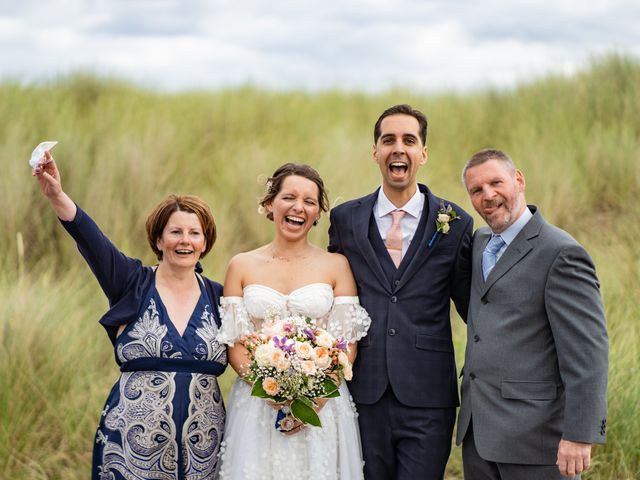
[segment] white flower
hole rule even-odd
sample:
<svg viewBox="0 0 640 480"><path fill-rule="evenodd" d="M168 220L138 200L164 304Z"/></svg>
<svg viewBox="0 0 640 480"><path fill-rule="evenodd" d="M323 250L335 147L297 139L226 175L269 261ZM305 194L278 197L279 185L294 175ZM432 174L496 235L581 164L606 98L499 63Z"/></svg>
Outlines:
<svg viewBox="0 0 640 480"><path fill-rule="evenodd" d="M289 368L290 364L290 363L289 359L285 356L283 356L276 364L275 366L277 370L281 372L285 371Z"/></svg>
<svg viewBox="0 0 640 480"><path fill-rule="evenodd" d="M441 206L437 213L438 213L436 220L436 231L433 236L429 243L429 249L437 237L437 234L440 233L444 235L448 234L450 230L450 222L451 222L460 218L455 210L452 209L451 205L447 205L446 208L443 202Z"/></svg>
<svg viewBox="0 0 640 480"><path fill-rule="evenodd" d="M304 360L299 363L299 370L303 373L307 375L314 375L317 371L315 363L313 360Z"/></svg>
<svg viewBox="0 0 640 480"><path fill-rule="evenodd" d="M353 375L351 362L349 361L348 356L343 352L338 353L338 362L343 368L343 375L346 380L351 380Z"/></svg>
<svg viewBox="0 0 640 480"><path fill-rule="evenodd" d="M297 330L302 331L308 326L307 322L305 317L300 315L292 315L287 319Z"/></svg>
<svg viewBox="0 0 640 480"><path fill-rule="evenodd" d="M264 367L269 365L272 354L275 349L275 347L271 342L259 345L256 349L254 358L259 367Z"/></svg>
<svg viewBox="0 0 640 480"><path fill-rule="evenodd" d="M350 364L347 354L344 352L339 352L338 357L338 362L343 368Z"/></svg>
<svg viewBox="0 0 640 480"><path fill-rule="evenodd" d="M277 348L274 348L271 353L269 359L269 364L274 367L278 367L277 366L283 359L285 359L285 352Z"/></svg>
<svg viewBox="0 0 640 480"><path fill-rule="evenodd" d="M317 367L324 370L329 367L331 363L331 359L328 348L319 346L314 349L314 357L315 363Z"/></svg>
<svg viewBox="0 0 640 480"><path fill-rule="evenodd" d="M270 337L277 336L281 336L285 333L283 329L284 322L282 320L279 320L263 324L262 333Z"/></svg>
<svg viewBox="0 0 640 480"><path fill-rule="evenodd" d="M315 341L318 346L320 346L328 348L332 347L334 339L333 338L329 333L323 330L319 329L316 334Z"/></svg>
<svg viewBox="0 0 640 480"><path fill-rule="evenodd" d="M297 355L302 359L309 359L313 353L313 349L311 345L307 342L303 342L297 341L295 345L295 350Z"/></svg>

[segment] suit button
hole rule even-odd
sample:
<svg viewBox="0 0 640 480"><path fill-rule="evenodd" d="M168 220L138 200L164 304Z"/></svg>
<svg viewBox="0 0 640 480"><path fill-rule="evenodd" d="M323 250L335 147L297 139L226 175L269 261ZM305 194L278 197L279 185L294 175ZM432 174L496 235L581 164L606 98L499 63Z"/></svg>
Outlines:
<svg viewBox="0 0 640 480"><path fill-rule="evenodd" d="M469 376L470 376L471 380L475 380L476 378L476 377L475 373L471 372Z"/></svg>
<svg viewBox="0 0 640 480"><path fill-rule="evenodd" d="M394 283L395 286L397 286L401 283L400 282L399 280L395 280Z"/></svg>
<svg viewBox="0 0 640 480"><path fill-rule="evenodd" d="M392 296L390 300L391 300L392 303L397 303L397 299L398 300L396 296Z"/></svg>
<svg viewBox="0 0 640 480"><path fill-rule="evenodd" d="M388 332L389 336L395 336L396 334L396 330L393 328L389 329Z"/></svg>
<svg viewBox="0 0 640 480"><path fill-rule="evenodd" d="M476 342L476 343L480 341L480 337L476 334L473 338L474 342Z"/></svg>
<svg viewBox="0 0 640 480"><path fill-rule="evenodd" d="M487 299L483 297L481 300L481 302L483 305L487 305L485 304L489 303Z"/></svg>

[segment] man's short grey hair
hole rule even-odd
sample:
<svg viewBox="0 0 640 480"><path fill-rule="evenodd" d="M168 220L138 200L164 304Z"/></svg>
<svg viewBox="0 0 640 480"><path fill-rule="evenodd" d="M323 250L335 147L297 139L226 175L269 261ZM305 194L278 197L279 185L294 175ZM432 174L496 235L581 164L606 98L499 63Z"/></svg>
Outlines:
<svg viewBox="0 0 640 480"><path fill-rule="evenodd" d="M467 170L471 168L491 160L497 160L504 163L508 170L513 174L517 168L511 158L503 151L497 149L487 148L479 151L473 154L471 158L467 162L464 167L462 173L462 182L466 187L466 180L465 178Z"/></svg>

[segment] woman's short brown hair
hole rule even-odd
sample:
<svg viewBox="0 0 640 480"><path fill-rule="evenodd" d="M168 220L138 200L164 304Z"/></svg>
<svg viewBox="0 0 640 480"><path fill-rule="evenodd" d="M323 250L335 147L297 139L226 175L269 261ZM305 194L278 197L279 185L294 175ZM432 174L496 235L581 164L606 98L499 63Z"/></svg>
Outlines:
<svg viewBox="0 0 640 480"><path fill-rule="evenodd" d="M286 163L277 169L267 181L266 186L266 192L258 204L265 208L272 203L274 199L281 190L285 178L289 176L298 176L303 177L315 183L318 189L318 204L321 211L327 212L329 208L329 203L327 193L322 179L317 171L308 165L302 164ZM268 219L273 221L273 213L269 211L266 215Z"/></svg>
<svg viewBox="0 0 640 480"><path fill-rule="evenodd" d="M203 200L196 196L190 195L179 195L171 194L158 204L150 214L146 221L146 230L148 243L159 260L162 260L162 252L158 249L157 244L171 215L176 211L180 211L192 213L196 215L200 222L206 242L206 246L200 257L203 258L212 248L216 240L216 228L213 215L209 207Z"/></svg>

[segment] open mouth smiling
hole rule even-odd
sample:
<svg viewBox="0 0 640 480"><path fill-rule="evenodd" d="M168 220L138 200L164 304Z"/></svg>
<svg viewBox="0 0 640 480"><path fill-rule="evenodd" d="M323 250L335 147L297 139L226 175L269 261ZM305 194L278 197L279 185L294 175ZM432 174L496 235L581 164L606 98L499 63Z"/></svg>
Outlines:
<svg viewBox="0 0 640 480"><path fill-rule="evenodd" d="M408 166L406 163L402 162L395 161L395 162L390 163L389 168L392 174L399 175L406 173L408 170Z"/></svg>
<svg viewBox="0 0 640 480"><path fill-rule="evenodd" d="M175 252L178 255L189 255L193 254L193 250L181 249L175 250Z"/></svg>
<svg viewBox="0 0 640 480"><path fill-rule="evenodd" d="M290 224L297 226L301 226L304 225L305 221L303 218L297 216L289 215L284 217L285 221Z"/></svg>

